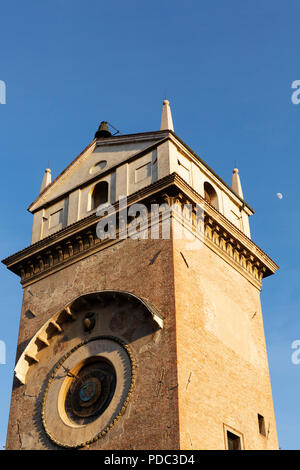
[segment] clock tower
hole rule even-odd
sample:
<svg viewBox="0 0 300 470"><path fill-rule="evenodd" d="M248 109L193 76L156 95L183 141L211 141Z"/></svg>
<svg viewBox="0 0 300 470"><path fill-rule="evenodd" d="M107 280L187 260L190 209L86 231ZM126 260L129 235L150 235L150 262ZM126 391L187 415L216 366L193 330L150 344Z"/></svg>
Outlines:
<svg viewBox="0 0 300 470"><path fill-rule="evenodd" d="M109 123L102 122L93 140L73 162L52 182L50 168L44 174L40 194L29 207L33 220L31 245L5 259L4 264L20 277L24 292L7 440L7 449L58 449L63 448L116 449L278 449L277 438L260 300L262 281L279 269L268 255L251 240L249 218L254 212L244 199L238 170L234 168L231 187L226 183L174 133L169 101L164 100L160 130L128 135L111 134Z"/></svg>

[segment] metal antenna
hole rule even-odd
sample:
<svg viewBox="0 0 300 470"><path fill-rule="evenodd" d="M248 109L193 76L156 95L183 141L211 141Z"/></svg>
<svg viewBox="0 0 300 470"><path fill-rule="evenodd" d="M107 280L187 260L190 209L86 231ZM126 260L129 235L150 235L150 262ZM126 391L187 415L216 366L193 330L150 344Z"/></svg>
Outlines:
<svg viewBox="0 0 300 470"><path fill-rule="evenodd" d="M121 136L122 133L117 129L109 122L107 122L110 126L111 127L116 131L113 135L120 134Z"/></svg>

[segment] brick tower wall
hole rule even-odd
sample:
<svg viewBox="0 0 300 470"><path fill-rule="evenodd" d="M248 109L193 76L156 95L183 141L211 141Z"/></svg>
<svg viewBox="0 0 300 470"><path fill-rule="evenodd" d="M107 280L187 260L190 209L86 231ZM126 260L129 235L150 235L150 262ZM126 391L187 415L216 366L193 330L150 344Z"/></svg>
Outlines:
<svg viewBox="0 0 300 470"><path fill-rule="evenodd" d="M181 240L174 240L174 261L178 367L180 438L180 448L185 449L225 449L225 434L226 426L234 432L241 433L242 445L247 449L278 449L276 430L265 342L259 290L221 257L201 242L197 249L186 249L189 245ZM264 416L267 437L260 435L258 425L258 414Z"/></svg>
<svg viewBox="0 0 300 470"><path fill-rule="evenodd" d="M18 343L17 358L21 354L32 337L53 314L75 298L90 292L108 289L130 292L151 302L157 308L164 319L164 328L155 333L147 331L143 337L132 340L135 331L129 331L123 335L131 348L137 363L137 374L136 383L129 404L120 420L104 437L89 447L97 449L179 449L179 426L178 421L175 316L174 311L173 258L171 240L147 240L139 241L128 239L115 244L24 288L24 294ZM56 363L64 353L70 349L70 341L58 341L54 349L47 348L40 355L39 363L32 366L28 372L25 386L14 380L7 439L7 449L54 449L58 448L46 435L42 426L41 415L41 404L47 378ZM28 310L36 316L28 319ZM113 334L119 335L115 324Z"/></svg>

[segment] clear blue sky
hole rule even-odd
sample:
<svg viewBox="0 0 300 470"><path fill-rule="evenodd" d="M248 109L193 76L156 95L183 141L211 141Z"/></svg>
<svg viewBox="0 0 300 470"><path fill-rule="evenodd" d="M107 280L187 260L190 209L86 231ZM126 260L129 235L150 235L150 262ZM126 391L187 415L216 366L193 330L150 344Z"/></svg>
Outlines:
<svg viewBox="0 0 300 470"><path fill-rule="evenodd" d="M7 84L7 105L0 105L1 206L0 253L1 259L28 245L30 241L32 217L25 209L37 195L44 170L49 164L55 177L90 142L101 120L108 120L123 133L141 132L159 129L161 104L165 94L171 102L175 131L191 147L229 184L235 159L239 167L246 201L257 211L251 220L252 238L278 262L281 268L277 274L265 280L262 293L263 313L280 447L284 449L300 449L300 367L291 363L291 342L300 338L300 297L299 232L300 106L291 103L291 83L300 78L300 3L296 0L209 0L155 0L147 1L54 0L43 2L29 0L2 3L0 23L0 78ZM7 344L7 365L0 365L0 446L4 445L6 432L21 301L21 289L18 278L3 266L0 270L1 302L1 321L0 338ZM284 194L281 200L276 197L277 192Z"/></svg>

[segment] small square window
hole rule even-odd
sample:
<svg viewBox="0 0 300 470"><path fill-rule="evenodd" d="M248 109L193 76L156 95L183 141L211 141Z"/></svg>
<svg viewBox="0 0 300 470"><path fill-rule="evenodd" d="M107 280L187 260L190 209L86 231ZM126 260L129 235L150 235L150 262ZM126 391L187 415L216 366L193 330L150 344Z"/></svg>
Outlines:
<svg viewBox="0 0 300 470"><path fill-rule="evenodd" d="M239 436L229 431L227 431L227 438L228 450L241 450L241 440Z"/></svg>
<svg viewBox="0 0 300 470"><path fill-rule="evenodd" d="M258 423L260 435L261 433L264 436L266 436L265 425L265 420L263 416L259 414L258 415Z"/></svg>
<svg viewBox="0 0 300 470"><path fill-rule="evenodd" d="M50 229L59 225L62 224L63 220L63 210L61 209L57 211L56 212L51 214L49 220L49 227Z"/></svg>

